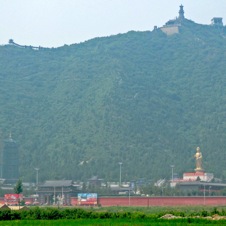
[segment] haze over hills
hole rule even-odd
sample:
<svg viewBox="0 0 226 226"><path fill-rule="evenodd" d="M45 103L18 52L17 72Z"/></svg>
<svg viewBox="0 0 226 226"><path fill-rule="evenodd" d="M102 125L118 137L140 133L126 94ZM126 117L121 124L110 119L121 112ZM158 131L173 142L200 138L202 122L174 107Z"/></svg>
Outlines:
<svg viewBox="0 0 226 226"><path fill-rule="evenodd" d="M200 146L203 154L205 170L223 178L226 176L225 166L226 126L225 118L226 108L226 30L224 26L220 27L200 25L188 20L184 20L179 29L180 33L168 36L159 29L155 29L151 32L130 32L109 37L93 39L83 43L58 48L34 50L29 48L21 48L12 45L0 46L0 127L3 140L11 131L14 139L18 141L20 146L20 173L24 180L35 180L35 166L40 168L40 180L49 179L64 179L84 180L96 175L107 180L118 180L119 170L119 162L123 162L122 169L122 180L130 180L142 177L150 179L165 178L170 178L170 165L174 163L176 172L181 174L185 171L194 171L194 161L195 147Z"/></svg>

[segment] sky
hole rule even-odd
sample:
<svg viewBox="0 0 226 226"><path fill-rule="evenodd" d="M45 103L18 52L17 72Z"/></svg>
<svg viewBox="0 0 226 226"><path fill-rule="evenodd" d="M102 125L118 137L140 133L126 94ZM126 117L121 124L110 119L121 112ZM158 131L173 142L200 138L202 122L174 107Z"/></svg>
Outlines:
<svg viewBox="0 0 226 226"><path fill-rule="evenodd" d="M133 0L0 0L0 45L6 45L9 39L13 39L17 43L23 45L27 45L47 47L56 47L78 43L97 37L104 37L121 33L126 33L131 30L136 31L152 31L155 26L162 27L169 19L173 19L178 16L179 6L183 4L186 18L200 24L210 24L213 17L222 17L224 25L226 24L226 0Z"/></svg>

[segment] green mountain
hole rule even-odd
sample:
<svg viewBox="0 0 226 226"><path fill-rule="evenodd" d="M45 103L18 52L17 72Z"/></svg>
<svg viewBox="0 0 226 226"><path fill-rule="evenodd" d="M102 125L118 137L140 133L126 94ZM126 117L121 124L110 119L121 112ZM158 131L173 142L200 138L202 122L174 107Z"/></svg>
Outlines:
<svg viewBox="0 0 226 226"><path fill-rule="evenodd" d="M203 166L205 170L223 178L226 174L225 164L226 158L226 90L226 28L202 25L197 24L186 19L179 28L180 33L168 36L159 29L145 32L130 32L113 36L93 39L83 43L57 48L35 50L31 48L23 48L13 45L0 46L0 128L2 140L8 137L9 132L20 146L20 175L26 180L35 180L35 172L34 167L39 167L40 180L51 179L64 179L85 180L95 175L108 180L119 180L119 162L123 162L122 169L122 179L127 181L138 178L158 179L171 177L171 164L175 165L174 171L180 175L186 171L193 171L195 167L194 155L196 147L200 146L203 156Z"/></svg>

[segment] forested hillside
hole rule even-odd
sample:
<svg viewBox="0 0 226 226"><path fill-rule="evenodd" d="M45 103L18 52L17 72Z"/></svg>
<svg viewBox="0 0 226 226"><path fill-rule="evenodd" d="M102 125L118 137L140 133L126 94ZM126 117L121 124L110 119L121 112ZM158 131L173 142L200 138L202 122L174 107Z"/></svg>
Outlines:
<svg viewBox="0 0 226 226"><path fill-rule="evenodd" d="M226 177L226 120L226 32L224 27L220 29L205 25L199 25L186 20L180 28L180 33L168 37L159 29L149 32L131 32L103 38L97 38L86 42L58 48L34 50L27 48L20 48L12 45L0 46L0 122L1 140L6 139L11 131L13 139L18 142L20 149L20 174L26 181L35 180L35 172L34 167L39 167L40 180L51 179L62 179L85 180L95 175L107 180L119 181L119 162L123 162L122 169L122 180L130 180L143 177L149 179L170 178L171 172L170 164L175 164L175 171L180 175L185 171L193 171L195 167L194 156L196 147L200 146L203 156L204 169L222 178Z"/></svg>

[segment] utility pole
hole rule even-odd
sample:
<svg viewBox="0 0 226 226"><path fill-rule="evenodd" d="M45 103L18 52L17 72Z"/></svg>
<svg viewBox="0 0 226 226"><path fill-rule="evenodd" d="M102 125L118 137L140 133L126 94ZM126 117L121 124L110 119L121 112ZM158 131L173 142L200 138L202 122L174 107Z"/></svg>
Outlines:
<svg viewBox="0 0 226 226"><path fill-rule="evenodd" d="M38 182L39 177L38 179L39 175L39 171L38 173L39 169L40 168L34 168L36 171L36 186L38 190L38 186L39 180Z"/></svg>
<svg viewBox="0 0 226 226"><path fill-rule="evenodd" d="M206 196L205 192L206 194L205 184L203 184L204 188L204 193L203 191L204 199L204 206L206 203Z"/></svg>
<svg viewBox="0 0 226 226"><path fill-rule="evenodd" d="M121 188L121 168L122 162L119 162L120 170L119 185Z"/></svg>
<svg viewBox="0 0 226 226"><path fill-rule="evenodd" d="M172 169L172 184L174 180L174 165L170 165Z"/></svg>

